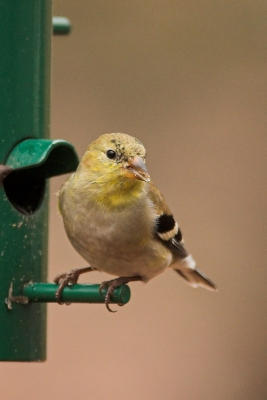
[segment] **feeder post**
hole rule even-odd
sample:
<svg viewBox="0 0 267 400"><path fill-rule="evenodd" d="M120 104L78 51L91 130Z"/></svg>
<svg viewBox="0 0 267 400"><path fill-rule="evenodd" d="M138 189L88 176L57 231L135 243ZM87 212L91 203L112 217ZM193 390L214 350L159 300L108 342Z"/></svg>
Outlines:
<svg viewBox="0 0 267 400"><path fill-rule="evenodd" d="M51 0L0 0L0 40L1 46L0 69L0 164L5 164L12 149L20 142L28 138L43 139L48 138L49 134L50 69L50 48L52 28ZM5 301L10 291L17 295L25 283L31 281L46 281L47 267L47 249L48 191L44 181L44 189L40 196L38 209L32 213L23 212L10 203L3 186L0 190L0 213L1 217L0 236L0 361L43 361L46 356L46 304L30 304L26 307L21 304L13 304L9 310Z"/></svg>

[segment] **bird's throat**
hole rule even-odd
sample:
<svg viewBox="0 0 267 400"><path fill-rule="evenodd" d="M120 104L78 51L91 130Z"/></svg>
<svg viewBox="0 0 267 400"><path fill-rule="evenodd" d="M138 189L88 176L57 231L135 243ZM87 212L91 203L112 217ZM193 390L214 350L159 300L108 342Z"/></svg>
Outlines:
<svg viewBox="0 0 267 400"><path fill-rule="evenodd" d="M102 184L100 190L95 190L95 197L96 201L106 208L111 209L121 209L128 206L133 203L137 202L144 192L144 188L146 183L136 179L131 179L123 178L119 180L106 182Z"/></svg>

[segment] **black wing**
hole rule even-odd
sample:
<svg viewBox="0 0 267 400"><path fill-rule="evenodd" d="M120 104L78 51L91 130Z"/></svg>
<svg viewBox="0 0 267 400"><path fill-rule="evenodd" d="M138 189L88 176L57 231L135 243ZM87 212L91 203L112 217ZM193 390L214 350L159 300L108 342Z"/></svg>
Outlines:
<svg viewBox="0 0 267 400"><path fill-rule="evenodd" d="M178 225L174 218L172 214L163 214L156 218L155 229L155 234L158 239L167 247L171 250L173 254L179 258L184 258L188 256L188 254L183 244L183 239L181 230Z"/></svg>

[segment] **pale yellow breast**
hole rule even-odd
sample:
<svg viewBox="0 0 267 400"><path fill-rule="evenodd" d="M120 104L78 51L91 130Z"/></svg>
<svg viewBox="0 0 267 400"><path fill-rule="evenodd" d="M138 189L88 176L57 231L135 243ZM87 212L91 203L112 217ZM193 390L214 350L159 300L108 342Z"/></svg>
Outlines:
<svg viewBox="0 0 267 400"><path fill-rule="evenodd" d="M140 196L128 207L116 207L112 210L103 203L96 201L94 196L76 190L70 180L63 188L60 194L60 206L67 234L74 247L86 260L89 264L100 270L119 276L143 275L146 281L161 272L172 262L171 252L159 242L154 239L154 222L156 215L151 203L147 199L145 192Z"/></svg>

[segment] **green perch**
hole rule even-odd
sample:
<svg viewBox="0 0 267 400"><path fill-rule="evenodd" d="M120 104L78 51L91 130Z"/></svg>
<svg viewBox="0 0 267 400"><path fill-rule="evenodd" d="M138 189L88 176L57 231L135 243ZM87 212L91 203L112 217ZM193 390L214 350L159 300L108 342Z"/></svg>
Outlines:
<svg viewBox="0 0 267 400"><path fill-rule="evenodd" d="M58 16L54 16L52 20L53 31L54 35L66 35L70 33L71 31L71 24L69 19L65 17Z"/></svg>
<svg viewBox="0 0 267 400"><path fill-rule="evenodd" d="M69 303L104 303L106 291L104 288L100 293L100 284L76 284L69 287L65 287L62 293L62 302ZM56 297L56 292L58 288L58 284L48 283L30 283L24 286L23 291L24 302L57 302ZM128 285L122 285L115 289L111 297L111 303L122 305L128 303L130 296L130 289Z"/></svg>

